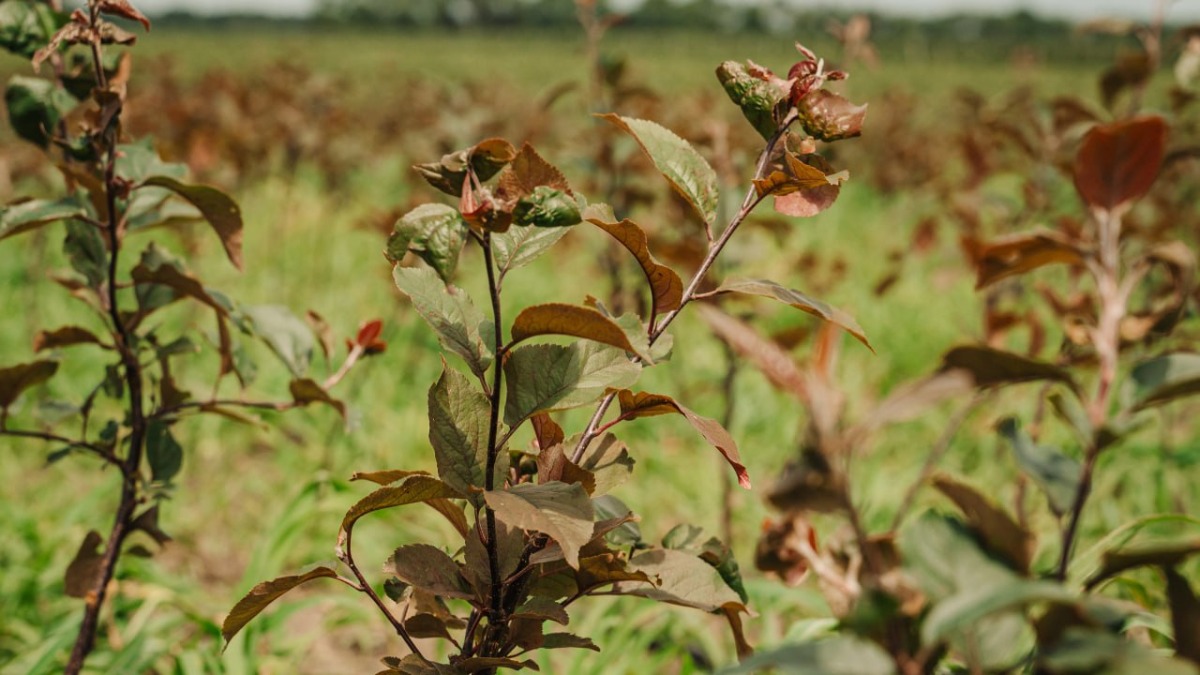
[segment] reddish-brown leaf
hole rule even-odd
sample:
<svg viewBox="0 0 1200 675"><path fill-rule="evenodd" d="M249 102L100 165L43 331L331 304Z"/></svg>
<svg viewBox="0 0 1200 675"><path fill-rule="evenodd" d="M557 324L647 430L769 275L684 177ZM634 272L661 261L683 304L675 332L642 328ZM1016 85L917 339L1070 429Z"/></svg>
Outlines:
<svg viewBox="0 0 1200 675"><path fill-rule="evenodd" d="M1087 133L1075 158L1074 171L1075 186L1083 201L1094 209L1114 211L1126 206L1144 195L1154 183L1164 158L1168 128L1166 122L1159 116L1142 116L1131 119L1097 126Z"/></svg>
<svg viewBox="0 0 1200 675"><path fill-rule="evenodd" d="M620 222L611 222L603 218L597 217L596 211L589 208L584 215L586 220L608 233L632 253L642 269L651 287L652 295L652 317L662 313L678 309L682 303L683 283L679 276L670 268L659 263L649 251L647 235L638 225L627 219Z"/></svg>
<svg viewBox="0 0 1200 675"><path fill-rule="evenodd" d="M516 344L533 337L544 335L562 335L583 338L613 346L635 354L647 363L653 363L647 349L642 346L632 344L629 337L616 322L593 308L559 303L550 303L526 308L517 316L512 328L512 343Z"/></svg>

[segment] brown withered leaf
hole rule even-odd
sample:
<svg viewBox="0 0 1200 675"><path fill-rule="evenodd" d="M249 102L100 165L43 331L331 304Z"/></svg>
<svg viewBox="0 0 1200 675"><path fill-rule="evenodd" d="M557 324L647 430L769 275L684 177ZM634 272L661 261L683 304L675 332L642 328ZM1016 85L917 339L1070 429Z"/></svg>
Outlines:
<svg viewBox="0 0 1200 675"><path fill-rule="evenodd" d="M933 477L933 485L956 504L966 517L970 527L978 533L986 547L998 554L1014 565L1019 572L1028 575L1036 547L1036 539L1032 533L1020 525L1005 511L972 487L948 476L939 474Z"/></svg>
<svg viewBox="0 0 1200 675"><path fill-rule="evenodd" d="M101 550L103 539L99 533L94 531L89 531L65 573L65 592L69 597L80 598L86 598L97 591L103 554Z"/></svg>
<svg viewBox="0 0 1200 675"><path fill-rule="evenodd" d="M112 349L95 335L86 329L76 326L67 326L51 331L40 331L34 336L33 347L35 352L85 344L93 344L106 349Z"/></svg>
<svg viewBox="0 0 1200 675"><path fill-rule="evenodd" d="M816 555L818 544L815 530L801 511L794 511L779 520L764 520L762 531L755 549L755 567L761 571L776 575L788 586L797 586L806 579L810 571L809 556Z"/></svg>
<svg viewBox="0 0 1200 675"><path fill-rule="evenodd" d="M543 484L557 481L563 483L581 485L590 496L595 492L596 484L595 475L573 463L566 455L562 443L541 449L536 459L537 465L538 484Z"/></svg>
<svg viewBox="0 0 1200 675"><path fill-rule="evenodd" d="M41 360L0 369L0 409L8 409L24 391L48 380L58 371L59 365L57 361Z"/></svg>
<svg viewBox="0 0 1200 675"><path fill-rule="evenodd" d="M767 499L774 507L782 511L795 510L804 510L822 513L837 513L846 508L849 499L844 477L836 471L825 456L818 449L806 448L802 451L800 459L785 467L780 477L767 493Z"/></svg>
<svg viewBox="0 0 1200 675"><path fill-rule="evenodd" d="M411 637L418 639L443 639L448 641L453 639L444 620L431 614L425 613L418 613L404 619L403 625Z"/></svg>
<svg viewBox="0 0 1200 675"><path fill-rule="evenodd" d="M840 186L850 176L846 170L834 173L826 160L818 154L797 155L785 150L782 163L763 179L753 181L759 196L774 195L774 208L779 213L794 217L812 217L830 208L840 194Z"/></svg>
<svg viewBox="0 0 1200 675"><path fill-rule="evenodd" d="M513 345L533 337L544 335L562 335L583 338L610 345L635 354L649 365L653 363L647 345L634 345L620 325L597 310L588 307L557 303L549 303L526 308L516 318L511 330Z"/></svg>
<svg viewBox="0 0 1200 675"><path fill-rule="evenodd" d="M575 575L577 587L580 593L586 593L606 585L624 581L639 581L652 584L656 581L644 572L630 569L626 560L613 553L606 553L598 555L581 558Z"/></svg>
<svg viewBox="0 0 1200 675"><path fill-rule="evenodd" d="M304 378L293 380L288 387L296 405L307 406L313 403L321 403L333 407L344 420L346 417L346 407L343 402L333 398L321 385L311 379Z"/></svg>
<svg viewBox="0 0 1200 675"><path fill-rule="evenodd" d="M458 563L439 548L425 544L413 544L397 548L389 558L384 568L385 572L416 588L441 597L466 599L470 600L475 597L467 581L460 572Z"/></svg>
<svg viewBox="0 0 1200 675"><path fill-rule="evenodd" d="M775 282L767 280L747 279L749 280L728 280L715 290L716 294L735 293L753 295L771 298L784 303L843 328L866 347L874 351L862 328L854 318L845 312L796 290L787 288Z"/></svg>
<svg viewBox="0 0 1200 675"><path fill-rule="evenodd" d="M1083 265L1084 255L1080 249L1049 232L1032 232L1011 235L985 242L970 237L964 238L962 244L976 269L977 275L976 289L982 289L1006 278L1024 273L1050 264Z"/></svg>
<svg viewBox="0 0 1200 675"><path fill-rule="evenodd" d="M497 183L496 196L503 201L515 203L516 201L533 193L534 189L540 186L546 186L573 195L567 180L559 170L540 156L530 144L525 143L510 164L501 174Z"/></svg>
<svg viewBox="0 0 1200 675"><path fill-rule="evenodd" d="M820 88L809 93L797 103L797 109L800 115L799 121L808 133L819 140L830 142L860 136L867 111L867 105L856 105L839 95Z"/></svg>
<svg viewBox="0 0 1200 675"><path fill-rule="evenodd" d="M547 413L540 413L534 415L529 419L539 448L547 448L562 443L565 439L564 430Z"/></svg>
<svg viewBox="0 0 1200 675"><path fill-rule="evenodd" d="M131 532L139 530L144 532L152 538L162 547L173 539L159 527L159 508L157 504L142 513L133 520L130 525Z"/></svg>
<svg viewBox="0 0 1200 675"><path fill-rule="evenodd" d="M631 419L674 412L682 415L695 430L699 432L708 443L717 449L734 470L740 486L746 489L751 489L751 481L745 466L740 462L740 456L736 443L728 431L715 420L701 416L675 401L670 396L644 393L635 393L629 390L621 390L618 395L622 416Z"/></svg>
<svg viewBox="0 0 1200 675"><path fill-rule="evenodd" d="M976 388L984 388L1037 381L1055 381L1063 383L1078 394L1081 390L1078 384L1069 372L1055 365L1007 352L980 346L966 346L954 348L943 356L943 371L960 368L969 372L973 376Z"/></svg>
<svg viewBox="0 0 1200 675"><path fill-rule="evenodd" d="M1168 128L1162 117L1145 115L1126 120L1095 126L1085 136L1074 161L1074 178L1076 189L1085 203L1092 208L1112 212L1126 207L1149 191L1157 177L1164 158Z"/></svg>
<svg viewBox="0 0 1200 675"><path fill-rule="evenodd" d="M413 167L430 185L455 198L461 197L464 192L464 185L469 185L467 178L469 166L480 182L488 180L516 158L517 152L513 146L503 139L491 138L467 149L445 155L437 162L416 165Z"/></svg>
<svg viewBox="0 0 1200 675"><path fill-rule="evenodd" d="M98 8L101 13L120 17L138 22L149 32L151 25L149 19L138 10L127 0L101 0L98 4Z"/></svg>
<svg viewBox="0 0 1200 675"><path fill-rule="evenodd" d="M301 575L280 577L257 585L230 610L222 625L222 634L227 645L241 629L275 600L297 586L319 578L337 578L337 572L327 567L317 567Z"/></svg>
<svg viewBox="0 0 1200 675"><path fill-rule="evenodd" d="M683 284L678 274L668 267L659 263L650 252L646 234L637 224L627 219L616 223L602 216L611 215L590 207L584 211L584 219L603 230L615 239L633 255L641 267L651 288L652 300L651 319L661 313L668 312L679 308L682 302Z"/></svg>

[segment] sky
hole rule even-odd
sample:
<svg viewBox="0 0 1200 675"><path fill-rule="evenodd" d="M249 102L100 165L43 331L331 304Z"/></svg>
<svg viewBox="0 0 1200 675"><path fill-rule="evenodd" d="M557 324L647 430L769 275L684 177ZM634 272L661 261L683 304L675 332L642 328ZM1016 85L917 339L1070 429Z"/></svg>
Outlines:
<svg viewBox="0 0 1200 675"><path fill-rule="evenodd" d="M1109 16L1148 19L1157 0L839 0L789 0L798 7L835 6L845 8L860 8L927 16L934 16L952 13L1007 13L1020 9L1027 9L1042 15L1081 19ZM134 4L148 14L175 9L184 9L199 13L244 12L250 9L258 13L286 15L301 15L313 9L316 0L138 0ZM1168 20L1178 22L1200 20L1200 0L1175 0L1168 11ZM617 0L626 4L638 4L641 0ZM749 3L754 0L731 0L735 2Z"/></svg>

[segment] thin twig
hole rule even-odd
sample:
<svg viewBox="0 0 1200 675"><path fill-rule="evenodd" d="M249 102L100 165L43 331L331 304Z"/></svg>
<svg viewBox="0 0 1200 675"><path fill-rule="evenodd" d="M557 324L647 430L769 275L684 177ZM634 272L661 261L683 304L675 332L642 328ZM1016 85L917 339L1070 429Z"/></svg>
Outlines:
<svg viewBox="0 0 1200 675"><path fill-rule="evenodd" d="M81 440L74 440L51 433L22 430L0 429L0 435L22 438L34 439L52 443L62 443L71 448L79 448L93 453L112 465L123 468L123 462L108 448Z"/></svg>
<svg viewBox="0 0 1200 675"><path fill-rule="evenodd" d="M367 594L380 611L393 626L395 630L411 651L424 661L428 662L403 625L386 606L359 569L353 557L352 550L352 531L346 531L344 541L337 551L338 558L351 570L358 582L361 591Z"/></svg>

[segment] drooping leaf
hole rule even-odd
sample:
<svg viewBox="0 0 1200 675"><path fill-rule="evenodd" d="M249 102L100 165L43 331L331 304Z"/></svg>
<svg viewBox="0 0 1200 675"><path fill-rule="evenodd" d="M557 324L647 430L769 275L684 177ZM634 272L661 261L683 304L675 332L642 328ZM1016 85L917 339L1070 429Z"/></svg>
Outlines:
<svg viewBox="0 0 1200 675"><path fill-rule="evenodd" d="M467 377L452 368L444 367L442 375L429 391L428 398L429 420L429 439L434 451L440 477L448 485L464 495L477 507L483 502L480 490L485 489L490 423L490 403L486 395L476 389ZM507 470L506 464L497 460L492 485L500 487Z"/></svg>
<svg viewBox="0 0 1200 675"><path fill-rule="evenodd" d="M723 675L745 675L770 672L780 675L896 675L895 664L891 657L876 644L861 638L849 636L838 636L827 639L783 646L761 651L742 662L739 666L723 671Z"/></svg>
<svg viewBox="0 0 1200 675"><path fill-rule="evenodd" d="M901 531L899 542L906 569L914 578L928 597L936 603L964 591L991 587L1021 579L1015 572L983 551L965 525L953 518L927 511Z"/></svg>
<svg viewBox="0 0 1200 675"><path fill-rule="evenodd" d="M64 241L63 249L73 269L86 279L88 287L99 290L107 281L108 267L108 254L105 242L97 228L79 221L67 221L67 235Z"/></svg>
<svg viewBox="0 0 1200 675"><path fill-rule="evenodd" d="M981 621L988 617L1035 603L1071 603L1078 598L1077 593L1056 582L1018 579L965 589L935 605L922 624L921 632L923 641L928 645L936 644L954 634L978 629Z"/></svg>
<svg viewBox="0 0 1200 675"><path fill-rule="evenodd" d="M487 504L506 522L520 528L542 532L550 537L561 546L567 563L573 568L579 569L579 550L591 540L594 515L592 504L586 491L580 485L569 485L559 482L550 482L538 485L525 483L512 486L505 490L493 490L485 494Z"/></svg>
<svg viewBox="0 0 1200 675"><path fill-rule="evenodd" d="M832 206L840 194L840 186L850 177L847 171L834 172L833 168L822 156L815 154L797 155L785 149L782 155L782 162L773 167L764 178L753 181L759 196L774 195L774 209L781 214L794 217L814 217Z"/></svg>
<svg viewBox="0 0 1200 675"><path fill-rule="evenodd" d="M447 205L432 203L421 205L401 217L396 223L387 245L387 258L397 264L407 252L412 252L432 267L444 283L448 284L453 276L467 235L467 225L457 210Z"/></svg>
<svg viewBox="0 0 1200 675"><path fill-rule="evenodd" d="M793 289L789 289L771 281L765 280L731 280L725 282L713 292L721 294L728 293L739 293L772 298L843 328L865 346L873 350L864 332L855 319L842 311Z"/></svg>
<svg viewBox="0 0 1200 675"><path fill-rule="evenodd" d="M624 483L631 475L635 462L628 452L626 445L611 434L606 433L591 444L579 463L580 468L590 473L592 484L590 494L594 497L605 495ZM573 448L576 441L574 437L568 446Z"/></svg>
<svg viewBox="0 0 1200 675"><path fill-rule="evenodd" d="M152 139L146 137L136 142L119 145L115 170L117 175L133 184L138 184L154 176L164 176L183 181L189 171L186 164L164 162L155 148Z"/></svg>
<svg viewBox="0 0 1200 675"><path fill-rule="evenodd" d="M538 154L531 144L525 143L506 169L501 174L497 183L497 196L505 200L514 201L533 194L538 187L546 187L569 195L572 193L568 182L561 172Z"/></svg>
<svg viewBox="0 0 1200 675"><path fill-rule="evenodd" d="M308 378L294 379L289 385L289 390L295 404L305 406L315 403L327 405L335 409L344 420L347 414L345 403L335 398L317 382Z"/></svg>
<svg viewBox="0 0 1200 675"><path fill-rule="evenodd" d="M1022 573L1028 573L1036 547L1036 540L1031 532L1021 526L1004 510L971 486L944 475L938 475L933 478L933 485L955 503L967 518L968 523L979 535L988 548L1003 557Z"/></svg>
<svg viewBox="0 0 1200 675"><path fill-rule="evenodd" d="M1085 135L1075 159L1074 170L1075 186L1081 198L1090 207L1107 211L1119 210L1143 196L1155 182L1165 154L1168 126L1160 116L1143 116L1095 126Z"/></svg>
<svg viewBox="0 0 1200 675"><path fill-rule="evenodd" d="M169 425L156 420L149 424L146 437L146 458L150 466L152 481L167 483L179 472L182 464L182 448L171 432Z"/></svg>
<svg viewBox="0 0 1200 675"><path fill-rule="evenodd" d="M1167 403L1174 400L1200 393L1200 354L1177 352L1156 357L1138 364L1131 372L1131 378L1136 388L1135 397L1136 401L1135 408L1139 410Z"/></svg>
<svg viewBox="0 0 1200 675"><path fill-rule="evenodd" d="M544 335L565 335L596 341L633 353L650 365L653 361L647 351L633 344L620 325L597 310L587 307L558 303L549 303L526 308L516 318L512 327L512 344L517 344L533 337Z"/></svg>
<svg viewBox="0 0 1200 675"><path fill-rule="evenodd" d="M970 240L965 244L977 273L976 289L982 289L1008 277L1015 276L1050 264L1065 264L1071 266L1081 266L1084 261L1083 253L1079 248L1049 232L1035 232L1014 234L986 242Z"/></svg>
<svg viewBox="0 0 1200 675"><path fill-rule="evenodd" d="M569 622L569 617L564 607L559 603L544 597L533 597L516 609L513 616L535 619L541 621L551 621L566 626Z"/></svg>
<svg viewBox="0 0 1200 675"><path fill-rule="evenodd" d="M1102 557L1101 567L1086 582L1087 588L1092 588L1104 581L1129 570L1147 566L1173 567L1200 553L1200 540L1176 542L1164 542L1156 544L1105 551Z"/></svg>
<svg viewBox="0 0 1200 675"><path fill-rule="evenodd" d="M464 291L444 284L433 271L428 269L396 267L393 271L393 278L399 290L409 296L415 309L433 329L444 347L462 357L472 372L480 377L484 377L494 358L495 326L474 305Z"/></svg>
<svg viewBox="0 0 1200 675"><path fill-rule="evenodd" d="M87 329L77 326L66 326L52 331L40 331L34 336L33 347L36 352L86 344L92 344L107 348L111 348L104 343L95 335Z"/></svg>
<svg viewBox="0 0 1200 675"><path fill-rule="evenodd" d="M511 427L540 412L551 412L586 405L598 399L609 389L625 388L635 383L641 368L629 360L623 351L590 341L581 341L568 346L552 345L529 345L513 350L504 365L507 389L507 399L505 403L505 423Z"/></svg>
<svg viewBox="0 0 1200 675"><path fill-rule="evenodd" d="M142 531L152 538L161 546L173 540L170 536L162 530L159 524L159 505L155 504L137 516L130 524L130 531Z"/></svg>
<svg viewBox="0 0 1200 675"><path fill-rule="evenodd" d="M458 564L448 555L440 549L426 544L413 544L397 548L385 565L385 572L414 587L442 597L468 599L474 598L467 581L459 571Z"/></svg>
<svg viewBox="0 0 1200 675"><path fill-rule="evenodd" d="M662 602L713 612L718 611L727 606L732 606L744 611L745 607L737 592L728 585L716 569L698 557L679 551L667 549L654 549L638 553L630 558L630 567L655 580L654 584L631 582L619 582L612 588L617 594L635 595Z"/></svg>
<svg viewBox="0 0 1200 675"><path fill-rule="evenodd" d="M810 135L822 141L831 142L860 136L868 105L856 105L838 94L822 89L818 89L811 92L798 102L799 122Z"/></svg>
<svg viewBox="0 0 1200 675"><path fill-rule="evenodd" d="M580 636L568 633L551 633L544 636L543 642L541 646L542 649L585 649L597 652L601 651L600 647L595 644L590 638Z"/></svg>
<svg viewBox="0 0 1200 675"><path fill-rule="evenodd" d="M1174 641L1177 655L1186 659L1200 666L1200 603L1189 581L1173 567L1165 567L1164 572L1167 579L1167 595L1171 611Z"/></svg>
<svg viewBox="0 0 1200 675"><path fill-rule="evenodd" d="M227 645L241 629L274 601L297 586L318 578L334 578L338 576L333 569L326 567L317 567L301 575L281 577L258 584L230 610L222 625L222 635Z"/></svg>
<svg viewBox="0 0 1200 675"><path fill-rule="evenodd" d="M651 318L663 313L678 309L682 303L683 284L677 273L670 268L658 262L649 250L647 235L637 224L629 220L615 222L603 217L609 215L598 209L590 209L583 214L586 220L603 230L615 239L633 255L641 267L650 286L652 302Z"/></svg>
<svg viewBox="0 0 1200 675"><path fill-rule="evenodd" d="M961 368L971 373L975 380L975 387L985 388L1038 381L1061 382L1078 394L1080 390L1079 385L1067 371L1052 364L1032 359L1013 353L982 346L965 346L952 349L943 356L943 370Z"/></svg>
<svg viewBox="0 0 1200 675"><path fill-rule="evenodd" d="M715 172L698 152L688 143L669 130L653 122L610 114L599 116L632 136L661 173L678 193L690 203L705 222L711 224L715 222L719 198L718 180Z"/></svg>
<svg viewBox="0 0 1200 675"><path fill-rule="evenodd" d="M416 613L404 619L404 626L410 637L418 639L439 639L452 640L452 637L444 620L434 615L427 613Z"/></svg>
<svg viewBox="0 0 1200 675"><path fill-rule="evenodd" d="M0 409L9 409L23 392L48 380L58 371L59 364L55 361L41 360L0 369Z"/></svg>
<svg viewBox="0 0 1200 675"><path fill-rule="evenodd" d="M431 476L418 474L410 476L397 483L376 490L354 504L345 515L341 524L339 535L339 545L344 542L357 520L372 512L410 504L427 502L436 499L465 499L464 495L441 481Z"/></svg>
<svg viewBox="0 0 1200 675"><path fill-rule="evenodd" d="M517 157L516 149L507 141L497 138L491 138L483 141L473 147L443 156L439 162L415 165L414 169L432 186L453 197L461 197L469 166L480 181L487 181Z"/></svg>
<svg viewBox="0 0 1200 675"><path fill-rule="evenodd" d="M1050 507L1055 514L1061 516L1070 510L1075 499L1082 474L1082 467L1078 461L1054 447L1034 443L1027 433L1021 430L1015 419L1009 418L998 423L997 430L1011 443L1018 466L1037 483L1047 496Z"/></svg>
<svg viewBox="0 0 1200 675"><path fill-rule="evenodd" d="M642 570L633 569L626 560L612 553L606 553L580 558L579 569L575 576L579 592L588 592L607 585L622 582L635 582L641 584L653 584L658 582Z"/></svg>
<svg viewBox="0 0 1200 675"><path fill-rule="evenodd" d="M65 575L65 592L69 597L80 598L86 598L91 594L95 593L97 589L103 556L101 549L103 539L99 533L93 530L88 532L85 538L72 561L68 566Z"/></svg>
<svg viewBox="0 0 1200 675"><path fill-rule="evenodd" d="M566 228L547 228L530 225L513 225L504 233L493 233L491 238L496 265L501 278L514 269L527 265L544 253L564 236L570 230Z"/></svg>
<svg viewBox="0 0 1200 675"><path fill-rule="evenodd" d="M751 482L747 470L740 460L740 456L736 443L728 431L715 420L701 416L675 401L669 396L645 393L635 393L629 390L622 390L619 394L621 414L631 419L674 412L682 415L695 430L699 432L708 443L717 449L734 470L740 485L746 489L751 489Z"/></svg>
<svg viewBox="0 0 1200 675"><path fill-rule="evenodd" d="M5 92L5 99L10 125L19 137L44 148L48 147L52 136L58 133L58 125L78 104L77 100L64 89L56 87L52 81L33 77L16 76L10 79Z"/></svg>
<svg viewBox="0 0 1200 675"><path fill-rule="evenodd" d="M303 320L295 316L287 307L280 305L261 305L259 306L245 307L243 311L252 323L254 333L258 335L279 358L296 378L304 378L311 364L315 348L315 339L311 330Z"/></svg>
<svg viewBox="0 0 1200 675"><path fill-rule="evenodd" d="M87 215L86 200L77 192L70 196L55 200L31 200L16 202L0 209L0 240L34 230L40 227L57 222ZM0 12L10 4L0 3Z"/></svg>
<svg viewBox="0 0 1200 675"><path fill-rule="evenodd" d="M460 535L465 537L469 529L463 509L460 505L447 499L429 499L425 503L446 518ZM365 480L381 485L389 485L412 475L429 475L423 471L386 470L371 472L356 472L351 476L350 481Z"/></svg>
<svg viewBox="0 0 1200 675"><path fill-rule="evenodd" d="M142 186L160 187L174 192L197 208L219 237L230 261L239 270L243 270L243 223L240 208L234 200L219 189L209 186L183 183L171 176L150 176L142 182Z"/></svg>

